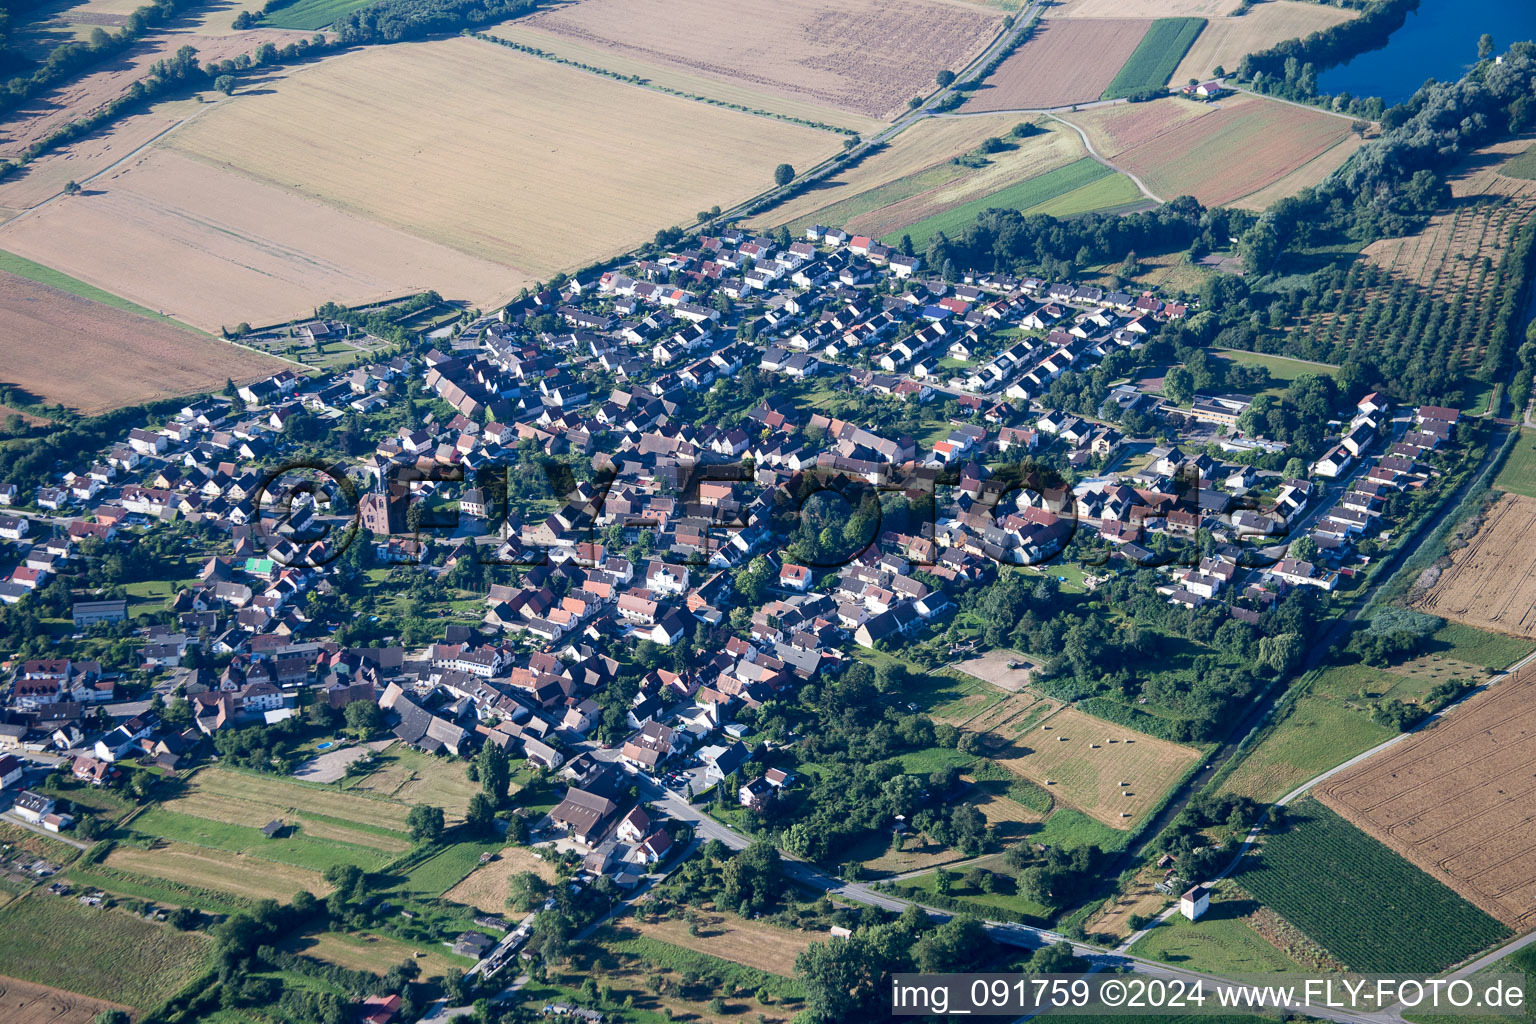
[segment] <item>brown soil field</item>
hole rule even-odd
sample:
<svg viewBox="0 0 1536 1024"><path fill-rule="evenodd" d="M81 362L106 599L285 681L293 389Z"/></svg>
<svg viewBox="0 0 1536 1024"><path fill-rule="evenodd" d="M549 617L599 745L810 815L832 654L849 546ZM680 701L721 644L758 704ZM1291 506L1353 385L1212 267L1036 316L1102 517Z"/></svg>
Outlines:
<svg viewBox="0 0 1536 1024"><path fill-rule="evenodd" d="M355 304L430 289L488 306L513 294L531 276L351 214L305 195L249 179L172 151L152 148L91 182L86 194L52 202L0 228L0 246L210 332L243 321L258 325L286 320L327 301ZM103 236L117 240L111 247L94 244Z"/></svg>
<svg viewBox="0 0 1536 1024"><path fill-rule="evenodd" d="M1151 24L1150 20L1121 19L1047 20L1037 30L1034 36L1012 53L962 107L967 112L1058 107L1076 103L1098 100L1142 39Z"/></svg>
<svg viewBox="0 0 1536 1024"><path fill-rule="evenodd" d="M800 932L745 920L734 914L704 911L700 913L700 935L689 935L687 921L682 919L645 923L632 919L626 923L647 937L786 977L794 977L794 958L814 941L824 940L826 936L820 933Z"/></svg>
<svg viewBox="0 0 1536 1024"><path fill-rule="evenodd" d="M503 274L502 299L532 276L549 276L628 249L652 236L658 225L693 222L698 209L733 203L768 188L779 161L806 168L839 149L842 136L633 87L469 38L365 49L303 68L263 95L241 95L172 133L162 144L231 175L230 193L255 183L321 202L356 222L371 222L511 269ZM427 260L436 288L456 297L469 290L455 281L456 273ZM709 153L707 174L690 171L701 153Z"/></svg>
<svg viewBox="0 0 1536 1024"><path fill-rule="evenodd" d="M200 63L234 58L242 54L252 54L266 41L281 46L313 34L286 30L260 29L227 36L205 36L171 32L156 35L129 51L106 60L97 70L73 80L57 89L31 98L8 117L0 130L0 158L10 158L69 122L76 120L118 97L134 82L146 77L150 66L172 55L183 46L190 45L197 49Z"/></svg>
<svg viewBox="0 0 1536 1024"><path fill-rule="evenodd" d="M522 25L629 57L735 83L766 92L888 120L903 111L910 96L932 93L935 73L943 69L959 71L996 38L1004 12L946 0L847 0L832 7L809 0L783 0L763 7L736 0L583 0L539 11L519 21Z"/></svg>
<svg viewBox="0 0 1536 1024"><path fill-rule="evenodd" d="M133 1014L133 1007L91 998L67 991L0 975L0 1020L8 1024L89 1024L102 1012L115 1009Z"/></svg>
<svg viewBox="0 0 1536 1024"><path fill-rule="evenodd" d="M1451 553L1451 567L1442 570L1436 582L1413 603L1421 610L1483 629L1536 640L1536 499L1507 493L1492 506L1477 533L1465 547Z"/></svg>
<svg viewBox="0 0 1536 1024"><path fill-rule="evenodd" d="M7 324L0 337L0 378L33 394L89 414L149 400L210 389L230 378L250 381L283 369L286 363L0 271L0 322Z"/></svg>
<svg viewBox="0 0 1536 1024"><path fill-rule="evenodd" d="M1061 805L1072 806L1114 828L1132 828L1153 808L1167 790L1200 755L1197 750L1141 734L1067 707L1056 712L1016 739L994 732L983 732L985 755L1022 777L1046 788Z"/></svg>
<svg viewBox="0 0 1536 1024"><path fill-rule="evenodd" d="M511 875L530 870L552 885L557 880L554 866L524 847L506 847L490 862L476 869L443 895L444 899L473 907L486 913L506 914L507 884Z"/></svg>
<svg viewBox="0 0 1536 1024"><path fill-rule="evenodd" d="M1033 662L1012 650L991 650L979 656L955 663L954 667L959 671L1011 692L1017 692L1027 685L1034 666ZM1011 661L1019 663L1020 667L1012 668L1007 664Z"/></svg>
<svg viewBox="0 0 1536 1024"><path fill-rule="evenodd" d="M1452 888L1486 912L1517 929L1526 930L1536 923L1536 752L1536 670L1527 668L1484 691L1434 725L1324 782L1315 793L1325 804Z"/></svg>
<svg viewBox="0 0 1536 1024"><path fill-rule="evenodd" d="M191 886L225 891L255 899L271 898L286 902L302 889L319 896L327 895L331 889L318 872L226 851L200 852L202 848L174 842L161 842L152 850L130 847L118 847L103 862L108 866L151 877L161 878Z"/></svg>
<svg viewBox="0 0 1536 1024"><path fill-rule="evenodd" d="M1364 144L1364 139L1352 133L1336 144L1295 170L1262 189L1229 204L1237 208L1261 212L1281 199L1298 194L1304 189L1316 186L1344 164Z"/></svg>
<svg viewBox="0 0 1536 1024"><path fill-rule="evenodd" d="M1171 80L1175 84L1182 84L1190 78L1209 79L1219 65L1230 74L1235 71L1244 55L1268 48L1285 40L1303 37L1356 17L1356 12L1301 0L1270 0L1258 4L1245 14L1235 17L1218 17L1211 13L1196 11L1187 12L1209 18L1207 26L1197 37Z"/></svg>
<svg viewBox="0 0 1536 1024"><path fill-rule="evenodd" d="M1236 9L1241 0L1068 0L1060 6L1052 8L1050 16L1060 18L1141 18L1152 19L1165 17L1194 16L1212 19L1224 17Z"/></svg>
<svg viewBox="0 0 1536 1024"><path fill-rule="evenodd" d="M1262 190L1301 169L1351 136L1350 120L1246 94L1211 105L1177 98L1093 110L1064 116L1087 132L1102 156L1143 178L1151 190L1166 199L1190 194L1207 206L1227 204Z"/></svg>

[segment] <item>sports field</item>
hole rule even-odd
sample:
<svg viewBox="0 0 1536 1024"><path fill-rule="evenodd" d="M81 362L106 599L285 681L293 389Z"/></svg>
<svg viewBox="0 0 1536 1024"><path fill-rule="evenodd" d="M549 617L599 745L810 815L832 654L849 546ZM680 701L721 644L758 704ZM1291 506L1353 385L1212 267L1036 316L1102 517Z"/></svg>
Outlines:
<svg viewBox="0 0 1536 1024"><path fill-rule="evenodd" d="M1284 40L1297 39L1356 17L1356 12L1332 6L1300 0L1265 0L1238 17L1212 17L1184 56L1173 75L1172 84L1179 85L1191 78L1203 81L1213 77L1218 67L1230 74L1236 71L1244 54L1266 49Z"/></svg>
<svg viewBox="0 0 1536 1024"><path fill-rule="evenodd" d="M67 291L73 283L53 276L60 286L45 284L0 269L0 319L7 327L0 331L0 382L20 387L50 403L56 402L89 414L150 400L215 388L228 378L246 382L276 372L289 364Z"/></svg>
<svg viewBox="0 0 1536 1024"><path fill-rule="evenodd" d="M1263 98L1239 96L1212 105L1176 98L1061 115L1087 132L1096 149L1108 160L1141 177L1152 191L1166 199L1190 194L1206 205L1228 204L1276 183L1339 145L1351 134L1349 120ZM1211 173L1214 167L1224 168L1222 173Z"/></svg>
<svg viewBox="0 0 1536 1024"><path fill-rule="evenodd" d="M748 5L736 0L582 0L541 10L513 23L613 53L765 92L888 120L904 110L909 97L931 93L938 70L958 71L987 48L1000 30L1004 11L948 0L848 0L831 7L808 0L784 0L768 5Z"/></svg>

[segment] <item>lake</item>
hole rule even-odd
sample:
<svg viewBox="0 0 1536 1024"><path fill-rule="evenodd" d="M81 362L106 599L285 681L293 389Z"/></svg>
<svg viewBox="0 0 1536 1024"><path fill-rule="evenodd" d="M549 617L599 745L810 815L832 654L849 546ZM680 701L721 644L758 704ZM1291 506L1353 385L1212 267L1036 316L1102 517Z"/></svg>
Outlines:
<svg viewBox="0 0 1536 1024"><path fill-rule="evenodd" d="M1423 0L1418 10L1409 14L1403 27L1393 34L1385 47L1362 54L1319 75L1318 91L1333 94L1346 91L1356 97L1379 96L1390 106L1408 99L1429 76L1442 81L1456 81L1476 59L1478 39L1485 31L1493 35L1497 52L1504 52L1513 41L1536 40L1536 4L1526 0Z"/></svg>

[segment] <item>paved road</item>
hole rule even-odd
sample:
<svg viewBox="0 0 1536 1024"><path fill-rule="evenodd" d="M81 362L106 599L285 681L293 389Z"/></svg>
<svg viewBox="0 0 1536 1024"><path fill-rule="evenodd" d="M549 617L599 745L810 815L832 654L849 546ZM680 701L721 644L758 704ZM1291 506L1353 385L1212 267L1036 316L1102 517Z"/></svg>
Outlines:
<svg viewBox="0 0 1536 1024"><path fill-rule="evenodd" d="M783 869L787 877L805 887L823 890L830 895L897 913L915 904L932 917L943 920L952 916L951 912L878 891L866 884L846 881L802 860L783 854ZM1090 961L1095 969L1126 968L1137 973L1166 980L1203 981L1208 991L1217 988L1234 988L1234 984L1217 976L1188 970L1124 953L1073 942L1074 953ZM645 778L639 780L643 795L665 809L668 814L692 824L699 839L718 839L732 849L740 850L751 844L752 839L713 819L672 792ZM1027 950L1068 940L1064 935L1042 928L1006 922L987 921L983 924L995 942ZM1393 1019L1382 1015L1308 1009L1309 1015L1348 1024L1389 1024Z"/></svg>

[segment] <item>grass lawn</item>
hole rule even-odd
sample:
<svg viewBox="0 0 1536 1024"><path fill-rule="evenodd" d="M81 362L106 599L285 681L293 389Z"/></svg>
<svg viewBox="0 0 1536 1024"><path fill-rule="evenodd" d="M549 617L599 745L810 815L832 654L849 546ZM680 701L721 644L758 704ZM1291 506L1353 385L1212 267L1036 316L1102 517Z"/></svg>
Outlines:
<svg viewBox="0 0 1536 1024"><path fill-rule="evenodd" d="M1120 848L1125 843L1128 833L1112 828L1076 810L1061 808L1050 815L1039 830L1029 836L1028 841L1069 849L1092 845L1106 851Z"/></svg>
<svg viewBox="0 0 1536 1024"><path fill-rule="evenodd" d="M423 977L429 979L441 977L454 967L463 970L473 965L473 960L455 955L441 945L407 942L389 936L372 933L355 934L338 932L323 932L318 934L294 936L282 947L296 953L353 970L362 970L381 975L402 962L413 961L421 966Z"/></svg>
<svg viewBox="0 0 1536 1024"><path fill-rule="evenodd" d="M942 747L932 747L902 754L893 759L901 764L903 773L918 775L927 775L945 766L952 765L963 771L968 768L975 762L974 756L962 753L952 748Z"/></svg>
<svg viewBox="0 0 1536 1024"><path fill-rule="evenodd" d="M1536 497L1536 430L1522 429L1519 437L1492 485L1496 489L1529 497Z"/></svg>
<svg viewBox="0 0 1536 1024"><path fill-rule="evenodd" d="M249 902L239 897L223 893L213 894L208 890L183 887L171 882L137 876L123 871L94 866L88 869L74 869L68 872L68 879L78 886L96 887L114 894L178 906L189 906L216 914L231 914L244 908Z"/></svg>
<svg viewBox="0 0 1536 1024"><path fill-rule="evenodd" d="M305 835L301 827L274 839L267 839L258 828L215 821L154 807L135 818L128 827L140 835L174 840L252 856L321 872L333 865L356 865L366 870L377 870L394 858L395 854L338 841L321 839Z"/></svg>
<svg viewBox="0 0 1536 1024"><path fill-rule="evenodd" d="M1212 899L1208 912L1193 923L1179 914L1155 927L1131 948L1130 953L1194 970L1229 975L1248 975L1287 971L1304 972L1304 968L1253 930L1243 919L1256 906L1250 899L1230 898Z"/></svg>
<svg viewBox="0 0 1536 1024"><path fill-rule="evenodd" d="M1352 710L1339 699L1309 694L1300 698L1290 712L1248 755L1224 782L1221 791L1245 795L1267 802L1278 799L1300 784L1393 736L1394 730L1375 724L1364 711Z"/></svg>
<svg viewBox="0 0 1536 1024"><path fill-rule="evenodd" d="M370 0L297 0L299 1L260 17L260 24L268 27L312 31L327 27L346 14L367 4Z"/></svg>
<svg viewBox="0 0 1536 1024"><path fill-rule="evenodd" d="M481 790L479 784L469 781L466 771L466 762L431 755L396 743L374 759L375 770L365 776L353 776L342 780L345 788L389 798L409 805L426 804L443 808L450 824L463 818L472 796Z"/></svg>
<svg viewBox="0 0 1536 1024"><path fill-rule="evenodd" d="M437 897L448 891L475 870L483 853L497 853L505 847L505 840L499 838L485 841L471 841L455 843L428 859L408 869L406 875L391 891L411 894L424 897Z"/></svg>
<svg viewBox="0 0 1536 1024"><path fill-rule="evenodd" d="M34 894L0 911L0 975L7 975L141 1008L153 1006L178 990L212 961L212 943L202 933L182 932L115 909L85 907L73 898Z"/></svg>
<svg viewBox="0 0 1536 1024"><path fill-rule="evenodd" d="M1289 383L1304 374L1335 376L1339 370L1338 366L1243 350L1219 349L1215 350L1217 357L1243 365L1264 367L1276 384L1264 392L1278 395Z"/></svg>
<svg viewBox="0 0 1536 1024"><path fill-rule="evenodd" d="M1530 180L1536 180L1536 144L1524 152L1513 157L1501 167L1499 173L1509 177Z"/></svg>
<svg viewBox="0 0 1536 1024"><path fill-rule="evenodd" d="M904 229L888 233L882 240L887 244L896 244L904 234L910 235L915 246L921 250L940 230L951 236L957 235L974 222L978 214L994 208L1027 210L1113 174L1110 169L1090 158L1085 157L1072 163L1007 187L999 191L962 204L917 222Z"/></svg>
<svg viewBox="0 0 1536 1024"><path fill-rule="evenodd" d="M1483 631L1466 625L1449 622L1432 635L1432 649L1456 660L1486 667L1492 672L1500 671L1536 650L1536 644L1526 640Z"/></svg>
<svg viewBox="0 0 1536 1024"><path fill-rule="evenodd" d="M1056 912L1052 908L1034 901L1022 895L1002 893L986 893L970 888L957 879L951 883L950 898L973 904L984 914L987 908L995 908L1025 916L1033 923L1044 924L1053 918ZM911 887L919 891L918 900L922 899L921 893L936 894L936 872L905 879L896 885Z"/></svg>
<svg viewBox="0 0 1536 1024"><path fill-rule="evenodd" d="M144 316L198 335L206 336L203 332L177 320L163 316L152 310L95 287L52 268L0 249L0 270L21 277L97 302L122 310Z"/></svg>

